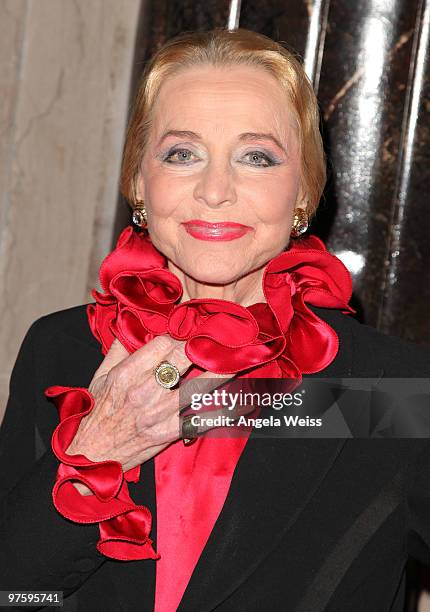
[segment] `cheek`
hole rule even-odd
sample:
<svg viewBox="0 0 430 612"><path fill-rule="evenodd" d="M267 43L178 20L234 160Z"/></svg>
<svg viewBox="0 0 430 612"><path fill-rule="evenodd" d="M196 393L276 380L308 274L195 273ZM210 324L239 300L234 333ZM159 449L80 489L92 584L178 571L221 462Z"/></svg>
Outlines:
<svg viewBox="0 0 430 612"><path fill-rule="evenodd" d="M169 173L156 168L151 168L147 170L145 180L145 196L147 205L150 212L153 217L167 218L171 216L178 204L182 199L183 185L173 177Z"/></svg>
<svg viewBox="0 0 430 612"><path fill-rule="evenodd" d="M164 217L169 216L174 206L175 199L167 182L161 178L154 178L147 183L146 196L148 206L152 215Z"/></svg>
<svg viewBox="0 0 430 612"><path fill-rule="evenodd" d="M287 225L292 217L294 207L297 201L298 193L298 181L296 177L292 177L288 180L275 177L260 189L253 190L252 199L254 206L255 214L262 223L269 225L274 225L278 224Z"/></svg>

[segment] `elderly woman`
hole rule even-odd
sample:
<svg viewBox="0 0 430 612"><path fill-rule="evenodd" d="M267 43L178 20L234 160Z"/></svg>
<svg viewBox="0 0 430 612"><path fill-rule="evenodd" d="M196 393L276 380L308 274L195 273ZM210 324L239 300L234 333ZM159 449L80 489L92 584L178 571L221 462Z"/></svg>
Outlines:
<svg viewBox="0 0 430 612"><path fill-rule="evenodd" d="M64 591L64 610L154 610L158 612L218 610L358 611L403 610L406 562L409 555L430 564L430 447L426 440L373 440L337 438L259 437L251 426L240 435L205 435L183 411L191 397L180 393L191 378L195 389L213 389L225 379L303 379L312 374L321 377L430 377L430 352L355 322L349 305L351 282L348 272L317 238L302 236L317 206L326 177L316 98L300 64L293 55L272 40L252 32L217 30L205 33L187 33L167 43L153 58L142 77L127 135L121 179L122 191L133 207L134 228L126 228L100 269L102 291L93 293L96 302L45 316L30 326L12 374L10 397L0 435L2 478L0 589L5 590Z"/></svg>

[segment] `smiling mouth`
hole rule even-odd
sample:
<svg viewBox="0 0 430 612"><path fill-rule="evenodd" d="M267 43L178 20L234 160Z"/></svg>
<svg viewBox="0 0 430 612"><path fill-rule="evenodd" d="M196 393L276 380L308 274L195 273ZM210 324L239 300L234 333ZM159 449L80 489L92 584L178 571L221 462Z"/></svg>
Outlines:
<svg viewBox="0 0 430 612"><path fill-rule="evenodd" d="M239 238L254 229L252 227L241 224L230 222L222 222L212 223L199 220L191 220L182 224L188 233L197 239L204 240L233 240Z"/></svg>

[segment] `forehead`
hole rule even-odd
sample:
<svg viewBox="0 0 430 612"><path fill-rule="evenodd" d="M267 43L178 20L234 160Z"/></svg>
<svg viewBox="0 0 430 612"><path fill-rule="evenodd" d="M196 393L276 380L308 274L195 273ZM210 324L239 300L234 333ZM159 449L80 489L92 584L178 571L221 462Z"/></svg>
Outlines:
<svg viewBox="0 0 430 612"><path fill-rule="evenodd" d="M160 88L153 110L152 130L155 135L167 129L187 129L197 131L208 130L212 132L237 131L262 131L269 128L276 132L280 138L286 137L296 125L294 114L285 92L275 78L262 68L250 66L227 66L223 67L199 66L185 69L167 79Z"/></svg>

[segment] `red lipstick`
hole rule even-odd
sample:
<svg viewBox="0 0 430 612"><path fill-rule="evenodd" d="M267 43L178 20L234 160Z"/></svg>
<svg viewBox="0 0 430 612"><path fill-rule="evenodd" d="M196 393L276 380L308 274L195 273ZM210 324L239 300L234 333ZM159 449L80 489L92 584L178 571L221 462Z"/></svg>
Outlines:
<svg viewBox="0 0 430 612"><path fill-rule="evenodd" d="M209 240L224 241L237 239L252 230L252 227L237 223L231 222L222 222L212 223L200 220L192 220L182 223L182 224L188 233L196 239L205 240Z"/></svg>

